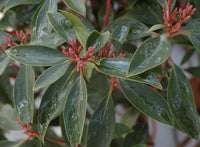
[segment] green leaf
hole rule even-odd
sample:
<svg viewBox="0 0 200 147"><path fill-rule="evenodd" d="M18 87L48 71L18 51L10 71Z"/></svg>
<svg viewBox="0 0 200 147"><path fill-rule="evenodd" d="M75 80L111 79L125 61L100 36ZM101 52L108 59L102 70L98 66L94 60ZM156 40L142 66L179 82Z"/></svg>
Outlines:
<svg viewBox="0 0 200 147"><path fill-rule="evenodd" d="M122 147L132 147L133 144L133 146L134 147L134 145L143 144L149 143L148 142L149 137L148 130L148 126L147 122L144 122L136 124L133 128L134 132L131 133L127 135L124 141L124 146Z"/></svg>
<svg viewBox="0 0 200 147"><path fill-rule="evenodd" d="M120 18L122 19L118 19L108 24L103 30L103 32L108 31L113 32L117 27L122 26L124 25L129 26L129 33L127 37L127 40L136 40L150 35L150 34L146 32L150 29L147 26L140 22L134 19L126 18Z"/></svg>
<svg viewBox="0 0 200 147"><path fill-rule="evenodd" d="M121 24L123 25L118 25L113 31L111 35L111 39L112 38L118 41L122 44L125 42L129 33L129 28L130 28L128 24Z"/></svg>
<svg viewBox="0 0 200 147"><path fill-rule="evenodd" d="M131 128L136 122L137 118L138 119L140 112L135 109L132 107L131 107L127 110L126 111L122 116L121 121L121 123Z"/></svg>
<svg viewBox="0 0 200 147"><path fill-rule="evenodd" d="M87 105L87 89L86 84L83 78L81 78L72 88L68 96L63 113L64 122L67 135L69 139L70 144L75 147L76 146L81 142L82 135L85 121Z"/></svg>
<svg viewBox="0 0 200 147"><path fill-rule="evenodd" d="M66 132L64 121L63 115L60 115L60 120L59 121L60 125L63 138L66 143L66 144L70 146L70 143L67 135Z"/></svg>
<svg viewBox="0 0 200 147"><path fill-rule="evenodd" d="M182 58L181 65L185 64L193 55L195 53L195 49L193 49L195 48L191 49L185 53L184 57Z"/></svg>
<svg viewBox="0 0 200 147"><path fill-rule="evenodd" d="M42 73L38 78L34 86L33 90L34 90L44 87L53 83L59 79L60 77L64 75L64 74L67 70L69 66L69 62L65 62L61 64L59 64L49 68Z"/></svg>
<svg viewBox="0 0 200 147"><path fill-rule="evenodd" d="M83 147L87 147L87 143L88 129L89 127L86 123L84 126L82 138L81 142L81 146Z"/></svg>
<svg viewBox="0 0 200 147"><path fill-rule="evenodd" d="M193 96L192 89L189 82L181 70L175 65L174 67L173 65L173 70L171 73L170 80L168 86L168 94L167 92L168 97L167 99L171 110L174 116L175 120L178 124L179 127L187 134L191 137L195 139L197 139L199 135L200 128L200 124L198 115L196 109Z"/></svg>
<svg viewBox="0 0 200 147"><path fill-rule="evenodd" d="M126 126L124 124L116 123L115 126L115 131L113 136L113 140L114 139L121 137L122 135L135 131L133 129Z"/></svg>
<svg viewBox="0 0 200 147"><path fill-rule="evenodd" d="M187 72L198 78L200 78L200 67L192 67L185 69Z"/></svg>
<svg viewBox="0 0 200 147"><path fill-rule="evenodd" d="M19 5L30 4L37 4L41 2L43 0L9 0L6 5L4 9L4 13L8 10L14 7Z"/></svg>
<svg viewBox="0 0 200 147"><path fill-rule="evenodd" d="M105 74L115 77L116 77L129 80L147 84L152 85L160 89L162 89L162 86L157 79L153 74L147 72L136 76L126 77L126 74L128 70L128 68L130 64L130 60L125 58L111 58L107 59L102 59L101 63L97 68Z"/></svg>
<svg viewBox="0 0 200 147"><path fill-rule="evenodd" d="M149 32L153 32L164 28L166 26L162 24L155 24L157 25L153 25L148 31Z"/></svg>
<svg viewBox="0 0 200 147"><path fill-rule="evenodd" d="M86 47L86 43L89 36L89 33L86 27L85 26L78 17L71 13L65 11L61 11L61 13L63 13L70 21L75 31L76 35L76 36L78 40L84 48Z"/></svg>
<svg viewBox="0 0 200 147"><path fill-rule="evenodd" d="M14 101L12 94L12 88L10 83L10 79L8 74L9 73L5 72L0 76L0 82L1 80L0 85L0 101L4 103L14 104L13 103L13 99Z"/></svg>
<svg viewBox="0 0 200 147"><path fill-rule="evenodd" d="M194 0L194 2L195 6L194 6L196 9L196 14L199 18L200 16L200 1L198 0Z"/></svg>
<svg viewBox="0 0 200 147"><path fill-rule="evenodd" d="M153 119L170 126L173 124L172 116L168 105L165 99L156 91L150 87L140 83L130 81L119 79L119 82L123 93L129 102L136 108L140 111Z"/></svg>
<svg viewBox="0 0 200 147"><path fill-rule="evenodd" d="M93 114L90 121L89 125L88 136L87 147L109 147L110 143L111 143L112 137L114 133L115 127L115 118L114 105L111 97L109 98L108 96L109 100L109 101L107 105L106 106L107 100L107 98L104 99L97 108Z"/></svg>
<svg viewBox="0 0 200 147"><path fill-rule="evenodd" d="M57 112L62 110L64 106L69 93L70 93L71 89L76 82L79 78L80 77L75 74L71 75L71 68L69 68L67 73L63 75L60 79L50 86L45 93L42 99L39 110L38 121L39 132L41 136L42 139L44 139L45 134L47 130L49 124L52 119L53 119Z"/></svg>
<svg viewBox="0 0 200 147"><path fill-rule="evenodd" d="M22 123L25 124L32 122L34 113L34 93L32 90L35 80L35 74L33 68L30 66L26 65L22 67L18 73L15 83L14 92L14 99L16 111L19 118Z"/></svg>
<svg viewBox="0 0 200 147"><path fill-rule="evenodd" d="M185 28L183 29L189 33L190 34L186 34L188 37L190 41L199 54L200 54L200 47L199 49L200 43L200 31L199 27L200 23L200 19L198 18L194 20L187 24Z"/></svg>
<svg viewBox="0 0 200 147"><path fill-rule="evenodd" d="M95 48L94 53L96 53L102 48L105 46L110 37L110 33L108 32L106 32L102 34L95 30L95 31L91 33L87 40L86 47L86 48L93 47Z"/></svg>
<svg viewBox="0 0 200 147"><path fill-rule="evenodd" d="M57 12L49 12L48 11L47 16L51 24L54 29L61 37L67 41L68 41L68 40L73 38L74 40L76 39L74 30L73 29L72 25L68 19L64 16L61 14Z"/></svg>
<svg viewBox="0 0 200 147"><path fill-rule="evenodd" d="M45 47L46 46L32 45L22 45L24 46L19 46L13 47L7 50L6 51L7 55L12 59L21 63L24 64L35 66L48 66L55 65L61 63L67 59L67 56L60 52L51 48Z"/></svg>
<svg viewBox="0 0 200 147"><path fill-rule="evenodd" d="M18 130L22 128L18 125L17 124L17 119L16 114L12 107L10 106L12 105L7 104L3 105L5 104L0 103L0 128L7 130Z"/></svg>
<svg viewBox="0 0 200 147"><path fill-rule="evenodd" d="M36 39L34 39L31 43L31 45L38 45L45 46L51 48L55 48L59 46L65 42L65 41L61 36L54 32L53 33L47 34L42 35L40 38ZM49 41L50 40L52 41Z"/></svg>
<svg viewBox="0 0 200 147"><path fill-rule="evenodd" d="M19 143L19 142L10 141L4 140L6 141L2 140L4 141L0 141L0 146L3 147L13 147Z"/></svg>
<svg viewBox="0 0 200 147"><path fill-rule="evenodd" d="M57 12L57 1L55 0L45 0L40 6L38 10L36 12L34 16L32 27L32 31L31 35L32 39L33 40L37 39L36 40L40 39L44 34L46 36L51 33L52 29L52 25L51 27L50 23L47 18L46 14L47 10L49 12Z"/></svg>
<svg viewBox="0 0 200 147"><path fill-rule="evenodd" d="M161 37L152 38L145 40L137 49L131 60L131 61L127 75L129 76L136 75L142 73L159 65L166 61L171 54L172 48L170 43L168 39L163 35L159 36Z"/></svg>
<svg viewBox="0 0 200 147"><path fill-rule="evenodd" d="M77 1L73 0L63 0L63 2L67 4L69 8L80 14L84 16L86 15L86 10L85 1L83 0L75 0Z"/></svg>
<svg viewBox="0 0 200 147"><path fill-rule="evenodd" d="M0 52L0 75L2 75L8 65L9 65L10 61L10 60L6 54L2 52Z"/></svg>

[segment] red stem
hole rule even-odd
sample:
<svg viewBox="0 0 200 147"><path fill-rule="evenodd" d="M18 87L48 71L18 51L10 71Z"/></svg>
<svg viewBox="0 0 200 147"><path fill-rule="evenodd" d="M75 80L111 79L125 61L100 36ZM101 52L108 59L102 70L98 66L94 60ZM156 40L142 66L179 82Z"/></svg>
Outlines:
<svg viewBox="0 0 200 147"><path fill-rule="evenodd" d="M65 141L52 138L51 137L45 136L45 138L51 141L62 144L66 144Z"/></svg>
<svg viewBox="0 0 200 147"><path fill-rule="evenodd" d="M13 67L18 71L20 70L19 66L14 63L12 63Z"/></svg>
<svg viewBox="0 0 200 147"><path fill-rule="evenodd" d="M107 5L105 17L103 27L104 28L107 26L108 22L109 14L111 2L111 0L107 0Z"/></svg>

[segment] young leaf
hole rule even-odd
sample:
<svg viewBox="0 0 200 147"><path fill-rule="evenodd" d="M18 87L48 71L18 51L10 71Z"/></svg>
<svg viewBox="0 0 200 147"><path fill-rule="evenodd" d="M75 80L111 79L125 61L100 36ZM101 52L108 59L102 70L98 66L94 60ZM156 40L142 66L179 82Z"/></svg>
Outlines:
<svg viewBox="0 0 200 147"><path fill-rule="evenodd" d="M69 66L69 62L65 62L61 64L59 64L49 68L42 73L38 78L35 84L33 89L35 90L46 86L51 84L58 80L60 77L64 75L64 74L67 70Z"/></svg>
<svg viewBox="0 0 200 147"><path fill-rule="evenodd" d="M105 46L105 45L109 39L110 37L110 33L108 31L102 34L98 33L100 32L95 31L91 33L87 40L86 47L87 48L92 47L96 48L95 49L93 53L97 53L101 48Z"/></svg>
<svg viewBox="0 0 200 147"><path fill-rule="evenodd" d="M16 114L11 105L7 104L3 105L5 104L0 103L0 128L7 130L18 130L22 128L18 125L17 124L17 119Z"/></svg>
<svg viewBox="0 0 200 147"><path fill-rule="evenodd" d="M63 112L64 124L68 138L71 145L72 146L76 146L81 143L82 134L85 121L87 105L87 89L86 84L83 78L81 78L72 88L68 96L66 104Z"/></svg>
<svg viewBox="0 0 200 147"><path fill-rule="evenodd" d="M86 10L85 1L83 0L75 0L77 1L71 0L63 0L64 4L65 2L69 8L80 14L84 16L86 15Z"/></svg>
<svg viewBox="0 0 200 147"><path fill-rule="evenodd" d="M57 12L49 12L48 11L47 16L51 24L54 29L61 37L67 41L72 38L75 39L76 39L74 29L73 31L73 27L69 20L64 16L61 14Z"/></svg>
<svg viewBox="0 0 200 147"><path fill-rule="evenodd" d="M107 98L104 99L97 108L93 114L90 121L89 125L88 136L87 147L109 147L110 143L111 143L112 137L114 133L115 127L115 118L114 105L111 97L110 96L108 104L106 106Z"/></svg>
<svg viewBox="0 0 200 147"><path fill-rule="evenodd" d="M175 120L178 124L179 127L187 134L191 137L195 139L197 139L199 135L200 127L199 117L198 116L194 102L194 98L192 92L191 86L190 86L189 82L181 70L175 65L174 67L173 65L173 70L171 73L170 80L168 86L168 91L167 96L168 94L168 99L167 99L171 110L174 116Z"/></svg>
<svg viewBox="0 0 200 147"><path fill-rule="evenodd" d="M13 47L7 50L6 51L7 55L12 59L22 63L23 64L25 64L35 66L49 66L58 64L66 60L67 58L67 56L60 52L51 48L45 47L46 46L32 45L22 45L24 46L19 46Z"/></svg>
<svg viewBox="0 0 200 147"><path fill-rule="evenodd" d="M4 9L4 13L10 9L16 6L26 4L37 4L41 2L43 0L8 0L8 1Z"/></svg>
<svg viewBox="0 0 200 147"><path fill-rule="evenodd" d="M89 36L89 33L86 27L85 26L78 17L73 14L69 12L63 11L60 12L63 13L70 21L75 31L76 35L77 38L83 47L86 48L86 43Z"/></svg>
<svg viewBox="0 0 200 147"><path fill-rule="evenodd" d="M65 74L57 81L48 88L44 95L42 99L39 110L38 121L39 132L41 136L42 140L43 140L49 124L52 119L53 119L57 112L61 110L64 106L69 93L70 93L71 89L75 83L76 83L79 78L80 77L76 74L71 75L71 69L69 68L68 72Z"/></svg>
<svg viewBox="0 0 200 147"><path fill-rule="evenodd" d="M106 59L102 59L101 63L97 68L105 74L115 77L116 77L132 81L134 81L151 85L160 89L162 89L162 86L154 75L148 72L139 75L128 77L126 77L126 74L128 70L128 68L130 64L130 60L125 58L112 58Z"/></svg>
<svg viewBox="0 0 200 147"><path fill-rule="evenodd" d="M163 35L159 36L161 37L152 38L145 40L137 49L131 60L131 61L127 75L130 76L136 75L144 72L157 66L166 61L171 54L172 48L170 43L168 39Z"/></svg>
<svg viewBox="0 0 200 147"><path fill-rule="evenodd" d="M14 99L16 111L19 118L22 123L25 124L32 122L34 113L34 93L32 90L35 80L35 74L33 69L31 66L25 65L20 70L18 74L15 82L14 93Z"/></svg>
<svg viewBox="0 0 200 147"><path fill-rule="evenodd" d="M140 83L119 79L119 82L123 93L129 102L136 108L140 111L142 112L153 119L154 119L167 125L171 126L173 125L173 121L171 113L168 105L166 101L158 92L154 90L150 87Z"/></svg>

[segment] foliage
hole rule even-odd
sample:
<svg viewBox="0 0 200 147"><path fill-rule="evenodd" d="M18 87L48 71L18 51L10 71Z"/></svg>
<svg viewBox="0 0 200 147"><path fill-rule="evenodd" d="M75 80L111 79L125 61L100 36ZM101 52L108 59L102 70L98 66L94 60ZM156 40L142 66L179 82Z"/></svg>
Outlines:
<svg viewBox="0 0 200 147"><path fill-rule="evenodd" d="M200 77L199 66L185 69L173 62L171 55L173 48L172 44L180 44L186 47L186 53L181 63L186 64L195 53L200 54L200 9L198 0L190 0L190 2L183 0L147 0L143 1L135 0L53 0L0 0L0 8L2 16L0 20L0 116L0 126L1 130L0 141L1 146L36 146L106 147L110 146L131 147L150 145L153 141L148 131L148 118L152 119L179 130L183 132L192 138L198 139L200 131L200 124L194 100L193 91L187 78L184 74L184 70L199 78ZM18 130L23 129L28 139L17 142L7 140L2 132L6 130ZM117 105L125 107L126 111L119 124L115 120L115 109ZM62 137L58 137L52 130L52 126L60 126L62 130ZM41 99L39 108L35 107L35 101Z"/></svg>

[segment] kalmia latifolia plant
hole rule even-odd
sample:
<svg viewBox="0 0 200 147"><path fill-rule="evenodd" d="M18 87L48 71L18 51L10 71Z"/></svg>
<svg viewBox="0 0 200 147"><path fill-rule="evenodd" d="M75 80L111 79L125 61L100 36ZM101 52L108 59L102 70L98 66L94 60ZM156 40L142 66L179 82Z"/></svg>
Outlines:
<svg viewBox="0 0 200 147"><path fill-rule="evenodd" d="M50 147L64 146L71 147L153 147L156 136L156 129L155 120L183 132L189 137L197 140L200 132L200 123L196 108L200 108L194 101L200 99L199 85L200 67L191 66L186 69L182 65L189 61L193 54L200 55L200 0L61 0L0 0L0 6L1 12L0 29L0 143L0 147L39 147L43 146ZM185 52L181 64L176 65L171 57L173 44L181 44ZM25 140L11 141L6 138L7 130L22 130L27 137ZM61 128L62 136L55 135L55 125ZM197 78L188 80L183 71L188 72ZM148 123L152 123L153 132L149 134ZM116 107L122 107L124 114ZM122 118L117 122L115 117Z"/></svg>

